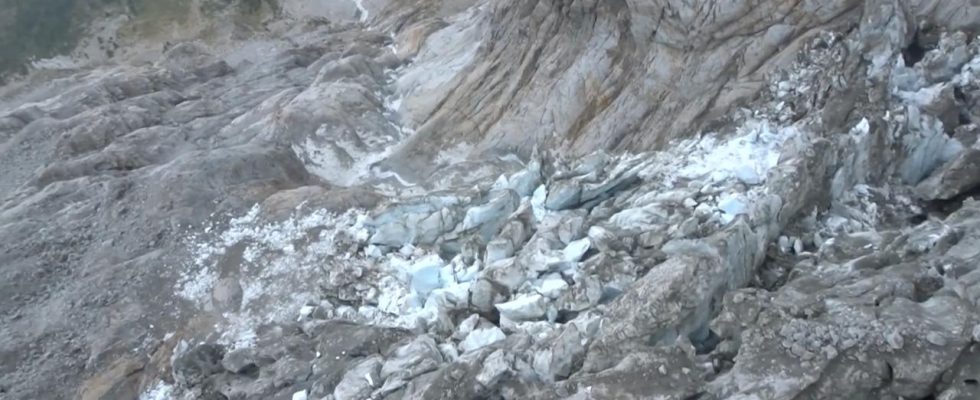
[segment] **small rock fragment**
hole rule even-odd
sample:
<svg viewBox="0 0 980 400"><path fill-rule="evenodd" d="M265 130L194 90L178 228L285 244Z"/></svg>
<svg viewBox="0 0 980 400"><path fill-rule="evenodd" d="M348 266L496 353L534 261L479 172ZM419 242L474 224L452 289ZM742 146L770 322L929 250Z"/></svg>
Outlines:
<svg viewBox="0 0 980 400"><path fill-rule="evenodd" d="M239 374L244 372L256 366L256 360L254 351L251 349L243 348L227 352L222 359L221 364L224 369L232 373Z"/></svg>

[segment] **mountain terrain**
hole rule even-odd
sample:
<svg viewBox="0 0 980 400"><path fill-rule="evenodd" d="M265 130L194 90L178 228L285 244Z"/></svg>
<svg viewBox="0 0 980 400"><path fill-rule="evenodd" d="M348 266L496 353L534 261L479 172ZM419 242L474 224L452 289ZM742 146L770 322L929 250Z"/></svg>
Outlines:
<svg viewBox="0 0 980 400"><path fill-rule="evenodd" d="M873 399L980 399L980 141L980 3L975 0L124 0L0 0L0 398L5 399Z"/></svg>

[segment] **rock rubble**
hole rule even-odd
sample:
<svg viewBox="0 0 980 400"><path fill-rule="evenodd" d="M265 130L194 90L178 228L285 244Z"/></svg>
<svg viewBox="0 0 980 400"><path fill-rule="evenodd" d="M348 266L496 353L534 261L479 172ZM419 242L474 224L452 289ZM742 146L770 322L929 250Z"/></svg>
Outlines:
<svg viewBox="0 0 980 400"><path fill-rule="evenodd" d="M197 40L170 44L154 63L95 66L27 77L24 85L6 86L0 106L0 188L5 193L0 208L0 398L189 399L656 398L681 399L907 398L967 399L976 397L980 332L980 217L977 127L980 69L977 7L961 1L683 2L665 0L488 2L364 0L320 8L287 0L264 22L247 55Z"/></svg>

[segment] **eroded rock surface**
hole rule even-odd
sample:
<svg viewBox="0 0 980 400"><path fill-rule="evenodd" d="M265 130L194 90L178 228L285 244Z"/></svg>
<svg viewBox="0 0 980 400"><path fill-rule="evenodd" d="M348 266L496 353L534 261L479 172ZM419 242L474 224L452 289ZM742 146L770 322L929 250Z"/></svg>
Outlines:
<svg viewBox="0 0 980 400"><path fill-rule="evenodd" d="M0 398L171 399L667 398L672 399L918 398L963 399L976 397L980 330L980 203L972 199L980 185L976 118L980 87L979 7L968 1L535 1L338 1L261 3L253 29L171 43L158 51L54 70L37 63L35 72L0 89L0 320Z"/></svg>

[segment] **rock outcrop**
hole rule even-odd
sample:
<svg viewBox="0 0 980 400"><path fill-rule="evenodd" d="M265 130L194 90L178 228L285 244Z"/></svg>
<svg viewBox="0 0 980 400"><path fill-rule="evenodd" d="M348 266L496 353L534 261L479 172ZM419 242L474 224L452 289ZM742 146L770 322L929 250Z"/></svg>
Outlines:
<svg viewBox="0 0 980 400"><path fill-rule="evenodd" d="M42 69L0 88L0 294L0 398L170 399L667 398L673 399L914 398L964 399L976 397L980 332L980 214L976 122L980 85L979 7L967 1L606 1L339 1L261 3L261 29L168 44L165 52L60 70Z"/></svg>

